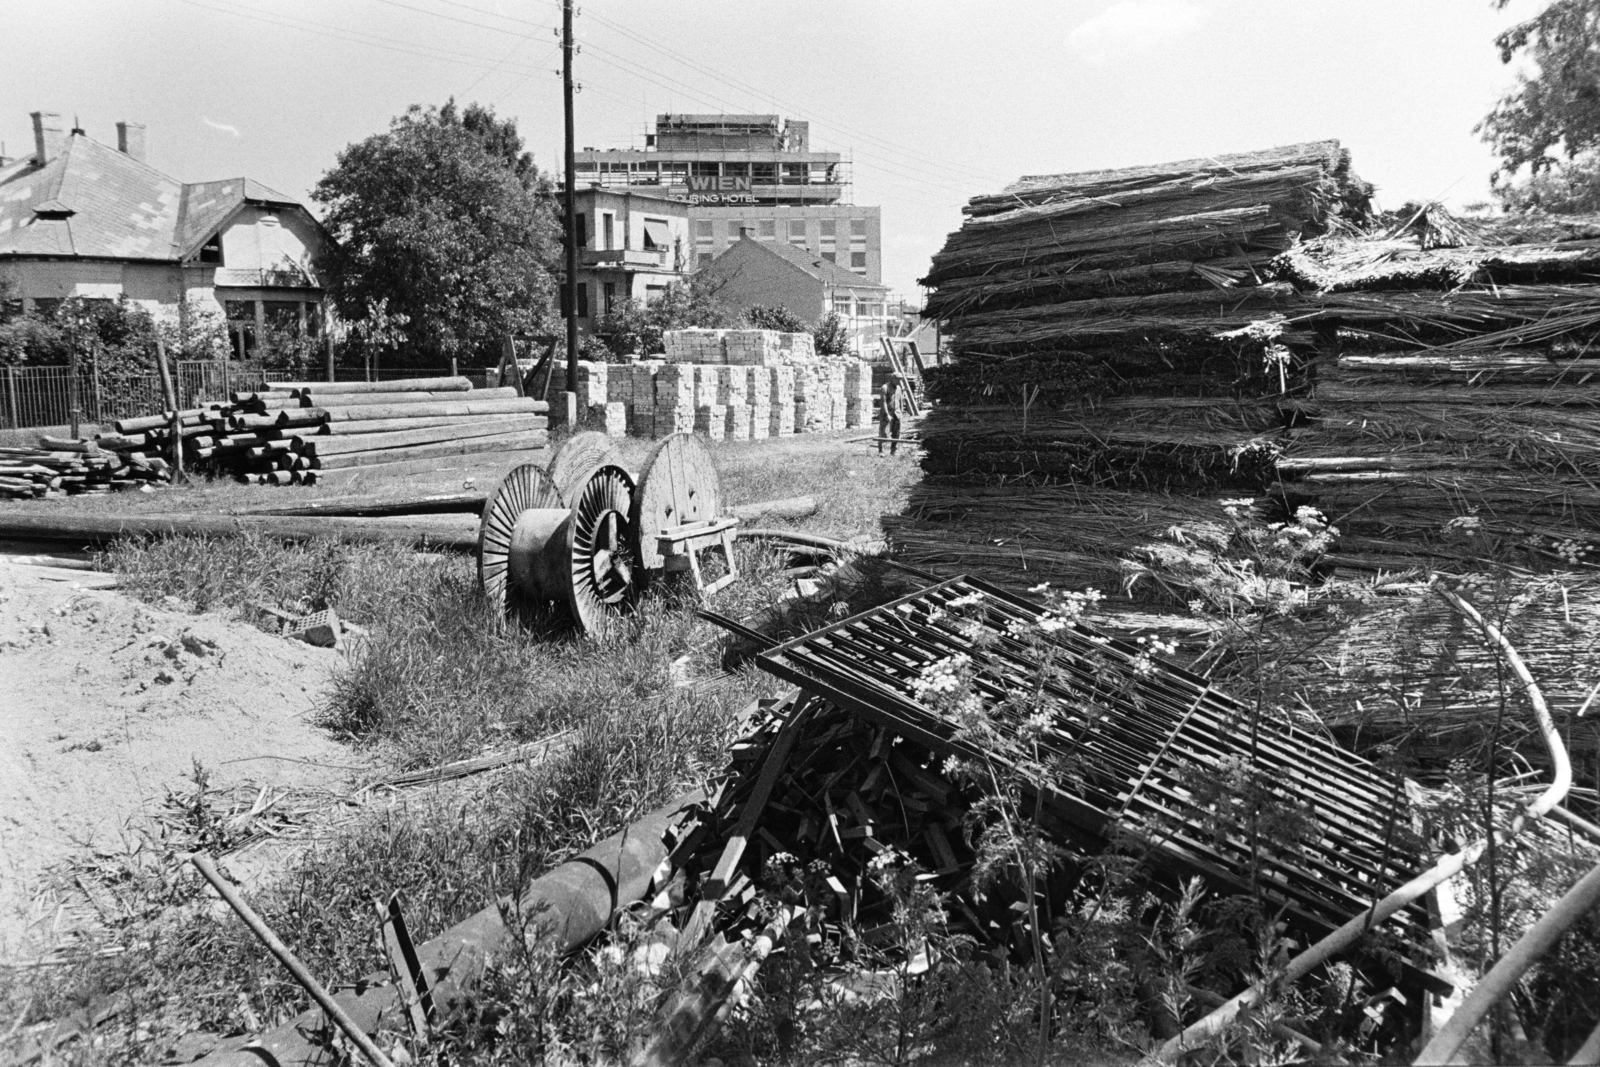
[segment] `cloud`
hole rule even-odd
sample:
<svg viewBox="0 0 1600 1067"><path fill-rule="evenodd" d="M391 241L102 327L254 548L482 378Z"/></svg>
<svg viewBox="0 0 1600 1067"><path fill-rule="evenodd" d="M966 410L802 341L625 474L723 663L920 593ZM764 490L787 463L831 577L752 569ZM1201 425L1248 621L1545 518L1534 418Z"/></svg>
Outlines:
<svg viewBox="0 0 1600 1067"><path fill-rule="evenodd" d="M239 130L236 126L214 122L207 118L202 117L202 122L207 126L213 129L227 133L238 139L242 136Z"/></svg>
<svg viewBox="0 0 1600 1067"><path fill-rule="evenodd" d="M1104 61L1142 52L1195 31L1209 13L1191 0L1118 0L1103 12L1078 26L1067 35L1066 44L1081 58L1092 61Z"/></svg>

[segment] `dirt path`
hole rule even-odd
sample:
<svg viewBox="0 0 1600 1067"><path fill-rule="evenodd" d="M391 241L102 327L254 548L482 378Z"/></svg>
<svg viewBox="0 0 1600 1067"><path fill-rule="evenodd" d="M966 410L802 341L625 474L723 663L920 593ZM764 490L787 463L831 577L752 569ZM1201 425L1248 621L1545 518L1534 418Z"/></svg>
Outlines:
<svg viewBox="0 0 1600 1067"><path fill-rule="evenodd" d="M0 959L27 958L51 946L62 934L59 900L44 889L46 869L88 849L118 849L128 826L159 807L168 790L183 788L196 760L212 772L213 784L225 790L252 783L301 789L335 787L350 778L360 758L308 722L340 653L285 640L219 616L153 609L113 590L94 590L37 577L38 572L0 559Z"/></svg>

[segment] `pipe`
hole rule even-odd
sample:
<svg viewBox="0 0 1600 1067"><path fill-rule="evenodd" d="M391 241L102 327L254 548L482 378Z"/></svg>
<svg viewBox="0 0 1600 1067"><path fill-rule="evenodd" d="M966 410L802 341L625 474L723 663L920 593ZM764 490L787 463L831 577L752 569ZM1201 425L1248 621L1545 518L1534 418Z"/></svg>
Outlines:
<svg viewBox="0 0 1600 1067"><path fill-rule="evenodd" d="M1597 864L1537 921L1479 982L1462 1004L1422 1051L1414 1062L1418 1065L1454 1064L1464 1062L1458 1055L1461 1046L1486 1014L1516 987L1524 973L1551 949L1567 929L1600 903L1600 864Z"/></svg>
<svg viewBox="0 0 1600 1067"><path fill-rule="evenodd" d="M739 530L740 539L763 539L856 554L875 555L887 550L887 542L882 540L851 542L819 535L786 530L757 528Z"/></svg>
<svg viewBox="0 0 1600 1067"><path fill-rule="evenodd" d="M643 898L669 851L665 839L704 797L697 790L652 812L532 882L516 902L516 911L535 934L553 940L562 952L570 952L601 932L621 908ZM510 937L497 902L485 908L418 948L418 957L432 987L435 1005L442 1010L468 1004L485 968ZM264 1062L283 1067L325 1067L330 1053L324 1044L307 1037L322 1030L321 1012L313 1009L256 1038L198 1060L207 1067L262 1067ZM333 997L358 1027L369 1034L404 1010L387 970L364 976L350 990Z"/></svg>
<svg viewBox="0 0 1600 1067"><path fill-rule="evenodd" d="M219 874L209 856L197 853L191 856L191 863L205 878L252 932L284 966L298 983L375 1067L393 1067L392 1063L364 1031L358 1027L280 938Z"/></svg>
<svg viewBox="0 0 1600 1067"><path fill-rule="evenodd" d="M1281 980L1292 984L1356 942L1371 929L1477 861L1487 848L1488 840L1480 839L1461 851L1440 860L1433 868L1423 872L1288 962ZM1525 689L1554 765L1551 785L1523 811L1514 818L1503 839L1508 839L1521 832L1529 818L1542 818L1564 798L1571 786L1571 769L1567 753L1542 695L1525 663L1505 636L1464 599L1439 585L1434 588L1459 612L1480 626L1491 643L1497 645ZM1224 1031L1241 1010L1259 1000L1264 988L1257 982L1165 1043L1148 1057L1149 1062L1170 1063L1184 1050L1195 1048Z"/></svg>

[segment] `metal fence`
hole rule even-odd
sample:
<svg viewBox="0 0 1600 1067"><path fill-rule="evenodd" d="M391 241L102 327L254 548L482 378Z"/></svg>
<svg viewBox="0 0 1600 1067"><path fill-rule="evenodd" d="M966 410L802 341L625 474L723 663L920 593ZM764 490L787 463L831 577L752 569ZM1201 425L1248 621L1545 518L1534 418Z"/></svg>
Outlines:
<svg viewBox="0 0 1600 1067"><path fill-rule="evenodd" d="M70 425L75 407L82 423L107 424L114 420L156 413L165 409L159 374L107 372L88 365L80 365L75 386L69 365L0 367L0 428L9 429ZM174 385L180 408L192 408L208 403L226 401L231 392L261 389L269 380L327 381L326 366L304 373L266 367L256 361L177 361ZM435 368L419 367L380 368L373 376L379 381L450 375L449 365ZM361 381L367 376L361 368L338 367L336 380ZM462 370L477 388L485 385L486 375L482 370Z"/></svg>

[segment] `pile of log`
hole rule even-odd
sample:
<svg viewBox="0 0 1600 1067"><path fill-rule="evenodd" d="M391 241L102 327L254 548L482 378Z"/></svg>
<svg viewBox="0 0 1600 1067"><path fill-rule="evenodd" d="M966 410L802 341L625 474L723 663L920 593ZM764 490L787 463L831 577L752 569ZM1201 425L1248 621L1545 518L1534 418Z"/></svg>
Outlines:
<svg viewBox="0 0 1600 1067"><path fill-rule="evenodd" d="M258 391L232 393L229 403L117 421L115 435L100 435L99 445L131 455L155 454L175 465L180 455L187 469L258 484L315 484L328 481L333 472L379 469L394 472L420 469L443 458L470 454L520 452L542 448L546 442L547 403L518 395L513 387L474 389L466 377L447 377L367 383L345 382L278 382Z"/></svg>
<svg viewBox="0 0 1600 1067"><path fill-rule="evenodd" d="M138 488L148 483L165 480L168 476L167 464L161 458L122 453L100 446L97 442L43 436L38 447L0 447L0 497L23 499L101 493Z"/></svg>

